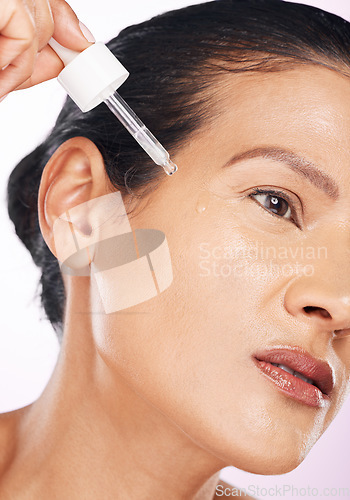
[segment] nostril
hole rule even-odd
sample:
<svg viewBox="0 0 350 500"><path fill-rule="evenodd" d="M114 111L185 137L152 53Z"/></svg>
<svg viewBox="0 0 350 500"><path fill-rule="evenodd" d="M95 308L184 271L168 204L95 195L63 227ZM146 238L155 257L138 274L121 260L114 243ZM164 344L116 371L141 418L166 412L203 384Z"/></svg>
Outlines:
<svg viewBox="0 0 350 500"><path fill-rule="evenodd" d="M344 329L334 330L333 335L334 333L334 338L338 338L337 339L341 338L350 337L350 328L348 328Z"/></svg>
<svg viewBox="0 0 350 500"><path fill-rule="evenodd" d="M315 306L305 306L303 309L307 314L312 316L315 315L321 316L323 318L327 318L331 319L331 316L328 311L323 308Z"/></svg>

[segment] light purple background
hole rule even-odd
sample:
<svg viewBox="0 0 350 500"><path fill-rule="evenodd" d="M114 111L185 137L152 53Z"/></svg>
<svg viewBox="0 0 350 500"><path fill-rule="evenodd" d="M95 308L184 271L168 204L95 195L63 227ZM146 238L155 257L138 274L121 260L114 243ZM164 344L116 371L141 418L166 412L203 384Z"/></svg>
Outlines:
<svg viewBox="0 0 350 500"><path fill-rule="evenodd" d="M33 299L39 275L28 254L16 238L7 217L5 205L5 187L8 176L16 162L33 149L45 136L52 126L64 100L64 93L56 81L51 81L34 88L12 94L0 105L0 135L1 139L0 156L0 226L1 230L0 261L0 294L1 304L0 327L0 412L5 412L29 404L39 396L52 372L58 353L58 344L51 327L42 317L37 300ZM301 466L291 473L280 476L261 476L246 473L231 467L222 470L221 477L230 483L243 488L252 485L270 488L287 485L297 488L318 488L321 495L323 488L350 488L350 401L349 398L343 408L325 434L315 446ZM97 9L97 3L84 0L71 0L71 4L80 18L90 29L98 40L107 41L124 27L139 22L163 11L203 2L200 0L129 0L125 3L112 0L99 0ZM350 0L308 0L297 2L317 6L341 15L350 21ZM313 498L306 496L288 495L283 498ZM271 495L262 495L258 498L279 498Z"/></svg>

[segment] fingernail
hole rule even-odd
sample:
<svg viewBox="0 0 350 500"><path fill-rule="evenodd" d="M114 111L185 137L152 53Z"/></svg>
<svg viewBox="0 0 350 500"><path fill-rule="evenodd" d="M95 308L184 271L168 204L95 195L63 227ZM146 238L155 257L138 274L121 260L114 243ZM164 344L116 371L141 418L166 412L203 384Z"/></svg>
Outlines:
<svg viewBox="0 0 350 500"><path fill-rule="evenodd" d="M3 71L10 65L8 64L3 67L0 69Z"/></svg>
<svg viewBox="0 0 350 500"><path fill-rule="evenodd" d="M0 98L0 103L9 95L7 94L4 95L4 96Z"/></svg>
<svg viewBox="0 0 350 500"><path fill-rule="evenodd" d="M86 39L87 41L92 43L96 41L94 37L87 27L80 21L79 22L79 26L82 33Z"/></svg>

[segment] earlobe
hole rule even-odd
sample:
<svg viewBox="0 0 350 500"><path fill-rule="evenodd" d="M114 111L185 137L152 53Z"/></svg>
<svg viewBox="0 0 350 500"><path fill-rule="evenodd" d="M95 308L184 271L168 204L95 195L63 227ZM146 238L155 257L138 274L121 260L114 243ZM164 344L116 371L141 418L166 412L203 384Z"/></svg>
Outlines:
<svg viewBox="0 0 350 500"><path fill-rule="evenodd" d="M105 170L104 163L101 153L92 141L83 137L74 137L61 145L55 152L46 165L44 169L39 189L38 206L39 223L44 238L52 253L57 257L53 232L53 227L56 220L72 208L83 203L108 193L109 182ZM89 233L88 220L81 220L79 224L79 231Z"/></svg>

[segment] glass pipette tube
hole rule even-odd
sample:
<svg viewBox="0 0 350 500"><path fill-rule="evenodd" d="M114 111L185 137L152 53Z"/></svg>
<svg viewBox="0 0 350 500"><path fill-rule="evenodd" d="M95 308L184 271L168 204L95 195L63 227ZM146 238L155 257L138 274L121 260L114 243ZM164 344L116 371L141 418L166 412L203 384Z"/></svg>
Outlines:
<svg viewBox="0 0 350 500"><path fill-rule="evenodd" d="M116 91L111 96L104 101L107 106L151 158L157 165L162 166L167 175L171 175L177 171L177 165L171 161L169 153L165 149L148 129L124 100Z"/></svg>

